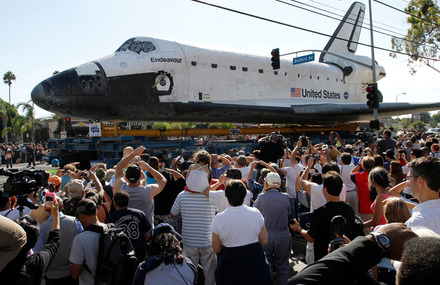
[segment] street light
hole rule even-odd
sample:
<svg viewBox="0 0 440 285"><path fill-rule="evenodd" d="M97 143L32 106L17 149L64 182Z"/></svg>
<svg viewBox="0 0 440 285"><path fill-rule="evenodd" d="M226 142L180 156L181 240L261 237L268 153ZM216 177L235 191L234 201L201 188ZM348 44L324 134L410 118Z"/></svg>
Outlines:
<svg viewBox="0 0 440 285"><path fill-rule="evenodd" d="M398 102L398 96L401 95L406 95L405 91L404 93L402 93L396 94L396 102Z"/></svg>

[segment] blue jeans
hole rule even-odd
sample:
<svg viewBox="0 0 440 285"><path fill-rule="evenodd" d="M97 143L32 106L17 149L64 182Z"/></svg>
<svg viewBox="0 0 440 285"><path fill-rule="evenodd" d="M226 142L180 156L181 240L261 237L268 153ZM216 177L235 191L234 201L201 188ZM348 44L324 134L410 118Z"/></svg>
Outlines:
<svg viewBox="0 0 440 285"><path fill-rule="evenodd" d="M296 198L289 198L290 208L291 208L290 219L293 220L294 218L297 219L296 204Z"/></svg>

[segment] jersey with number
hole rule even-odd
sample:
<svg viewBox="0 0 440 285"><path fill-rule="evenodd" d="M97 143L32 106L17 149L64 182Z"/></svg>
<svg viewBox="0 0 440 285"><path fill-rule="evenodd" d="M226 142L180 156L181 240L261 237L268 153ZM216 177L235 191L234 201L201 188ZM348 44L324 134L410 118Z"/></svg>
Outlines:
<svg viewBox="0 0 440 285"><path fill-rule="evenodd" d="M108 217L105 221L105 223L113 223L117 227L122 229L127 234L131 241L135 251L136 257L141 261L145 259L146 255L146 249L145 236L152 230L151 225L147 219L145 214L141 211L136 209L128 208L127 209L119 210L114 213Z"/></svg>

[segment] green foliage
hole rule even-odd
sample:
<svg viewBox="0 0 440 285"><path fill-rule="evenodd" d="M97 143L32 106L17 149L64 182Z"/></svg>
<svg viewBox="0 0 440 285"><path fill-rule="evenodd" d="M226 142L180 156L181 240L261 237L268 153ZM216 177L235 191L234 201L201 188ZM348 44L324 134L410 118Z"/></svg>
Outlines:
<svg viewBox="0 0 440 285"><path fill-rule="evenodd" d="M431 116L429 113L430 112L422 112L421 114L420 112L421 120L421 121L425 123L426 124L428 124Z"/></svg>
<svg viewBox="0 0 440 285"><path fill-rule="evenodd" d="M11 82L16 80L16 78L15 74L11 71L7 71L4 75L3 79L4 83L8 85L9 87L11 84L13 83Z"/></svg>
<svg viewBox="0 0 440 285"><path fill-rule="evenodd" d="M182 129L182 128L180 123L170 123L168 128L171 129Z"/></svg>
<svg viewBox="0 0 440 285"><path fill-rule="evenodd" d="M212 123L208 125L208 128L211 129L229 129L237 127L234 125L236 124L230 123Z"/></svg>
<svg viewBox="0 0 440 285"><path fill-rule="evenodd" d="M169 128L169 123L163 122L156 122L152 125L152 129L165 129L165 130Z"/></svg>
<svg viewBox="0 0 440 285"><path fill-rule="evenodd" d="M440 112L437 112L439 113L432 115L434 116L431 116L429 123L431 127L437 127L440 122Z"/></svg>
<svg viewBox="0 0 440 285"><path fill-rule="evenodd" d="M418 130L423 130L425 126L425 123L421 121L417 121L412 123L408 126L409 129Z"/></svg>
<svg viewBox="0 0 440 285"><path fill-rule="evenodd" d="M402 118L401 123L403 128L408 128L411 123L412 123L412 119L410 118Z"/></svg>
<svg viewBox="0 0 440 285"><path fill-rule="evenodd" d="M407 19L407 21L410 26L407 31L407 35L403 38L392 37L392 48L397 52L405 52L409 54L408 63L411 74L415 73L417 67L423 64L439 72L440 70L434 67L435 62L429 58L435 59L439 59L440 27L440 10L436 2L429 0L411 0L406 9L404 10L410 14ZM396 57L396 54L391 54L392 57Z"/></svg>

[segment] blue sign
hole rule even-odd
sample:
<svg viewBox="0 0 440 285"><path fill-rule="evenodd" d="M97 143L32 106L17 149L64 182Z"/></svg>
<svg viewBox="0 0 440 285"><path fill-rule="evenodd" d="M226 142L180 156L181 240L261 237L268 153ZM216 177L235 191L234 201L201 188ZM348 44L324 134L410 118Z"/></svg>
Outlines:
<svg viewBox="0 0 440 285"><path fill-rule="evenodd" d="M307 55L299 57L293 59L293 65L299 64L307 62L314 61L315 59L315 54L309 54L311 55Z"/></svg>

